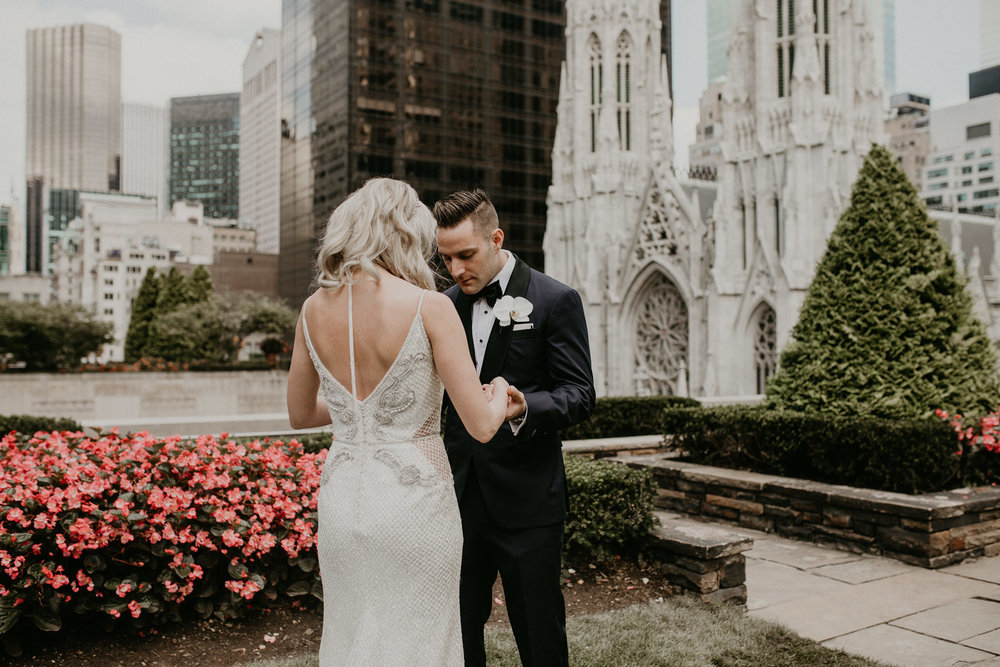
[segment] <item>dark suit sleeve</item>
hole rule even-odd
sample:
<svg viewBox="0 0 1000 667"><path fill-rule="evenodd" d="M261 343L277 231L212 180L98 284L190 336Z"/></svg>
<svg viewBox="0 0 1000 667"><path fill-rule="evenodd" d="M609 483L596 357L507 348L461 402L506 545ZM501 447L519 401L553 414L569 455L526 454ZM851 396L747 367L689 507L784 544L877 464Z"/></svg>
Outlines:
<svg viewBox="0 0 1000 667"><path fill-rule="evenodd" d="M552 390L544 391L525 392L527 414L517 437L529 437L537 431L554 432L585 420L593 411L595 396L588 332L581 298L575 290L568 289L559 295L548 317L548 325L544 341L547 372L551 382Z"/></svg>

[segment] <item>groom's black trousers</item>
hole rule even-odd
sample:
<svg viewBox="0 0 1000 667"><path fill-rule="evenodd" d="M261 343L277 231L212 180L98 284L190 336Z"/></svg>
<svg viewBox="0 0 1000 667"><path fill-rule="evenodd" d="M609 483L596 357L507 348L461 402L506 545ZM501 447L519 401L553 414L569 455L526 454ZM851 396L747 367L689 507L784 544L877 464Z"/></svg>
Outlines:
<svg viewBox="0 0 1000 667"><path fill-rule="evenodd" d="M467 667L486 667L483 628L490 616L493 602L492 591L498 572L502 581L507 611L522 663L527 667L568 666L568 655L565 625L565 606L560 585L563 523L514 529L499 527L487 510L472 466L460 504L464 537L460 593L461 616L465 663Z"/></svg>

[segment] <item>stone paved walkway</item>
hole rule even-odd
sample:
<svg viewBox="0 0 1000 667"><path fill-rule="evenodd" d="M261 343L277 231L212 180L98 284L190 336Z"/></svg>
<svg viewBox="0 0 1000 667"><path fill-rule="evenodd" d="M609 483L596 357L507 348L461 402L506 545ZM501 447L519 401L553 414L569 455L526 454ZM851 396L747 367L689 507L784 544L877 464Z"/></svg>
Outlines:
<svg viewBox="0 0 1000 667"><path fill-rule="evenodd" d="M820 642L824 645L905 667L936 667L957 665L1000 666L1000 556L984 558L936 570L911 566L895 560L825 548L756 531L733 528L734 532L744 533L754 538L754 547L746 553L747 606L748 614L780 623L800 635Z"/></svg>

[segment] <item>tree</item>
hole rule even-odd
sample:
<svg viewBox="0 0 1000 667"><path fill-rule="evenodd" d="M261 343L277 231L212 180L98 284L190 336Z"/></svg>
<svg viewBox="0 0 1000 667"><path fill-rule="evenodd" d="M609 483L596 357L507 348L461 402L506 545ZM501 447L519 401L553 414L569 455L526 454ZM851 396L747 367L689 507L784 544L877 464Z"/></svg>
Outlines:
<svg viewBox="0 0 1000 667"><path fill-rule="evenodd" d="M125 342L125 362L133 362L146 355L146 351L150 338L150 326L155 315L155 311L160 290L160 279L154 267L150 267L147 271L132 306L131 316Z"/></svg>
<svg viewBox="0 0 1000 667"><path fill-rule="evenodd" d="M772 407L846 415L862 414L886 417L928 417L938 408L965 413L996 408L1000 395L993 348L982 324L974 317L965 282L916 192L885 148L874 145L865 159L852 192L850 205L840 218L806 296L790 342L782 352L778 372L767 387L767 401Z"/></svg>
<svg viewBox="0 0 1000 667"><path fill-rule="evenodd" d="M192 299L192 303L207 301L214 292L214 288L211 277L206 268L202 265L198 265L187 279L189 293L187 296Z"/></svg>
<svg viewBox="0 0 1000 667"><path fill-rule="evenodd" d="M173 361L183 361L200 358L197 352L191 349L194 342L186 332L178 330L173 326L165 326L163 322L174 322L178 319L167 317L176 311L191 305L208 302L214 293L210 276L204 266L197 266L190 277L186 277L176 267L172 267L166 276L162 279L148 341L144 355L164 358Z"/></svg>
<svg viewBox="0 0 1000 667"><path fill-rule="evenodd" d="M82 359L93 353L99 352L102 346L113 340L111 323L96 320L94 315L80 306L56 303L46 305L5 302L0 302L0 356L10 355L12 360L24 362L28 370L52 370L78 367Z"/></svg>
<svg viewBox="0 0 1000 667"><path fill-rule="evenodd" d="M166 358L173 361L208 360L221 363L228 363L234 360L247 336L254 333L281 335L289 334L295 323L295 313L281 302L256 294L245 293L237 295L214 295L206 301L182 305L171 312L157 317L154 323L155 333Z"/></svg>

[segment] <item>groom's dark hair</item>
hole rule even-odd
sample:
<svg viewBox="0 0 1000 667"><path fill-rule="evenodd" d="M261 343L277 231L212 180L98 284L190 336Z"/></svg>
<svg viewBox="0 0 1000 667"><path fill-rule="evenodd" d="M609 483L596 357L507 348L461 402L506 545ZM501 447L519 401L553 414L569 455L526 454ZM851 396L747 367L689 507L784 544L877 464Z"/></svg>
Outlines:
<svg viewBox="0 0 1000 667"><path fill-rule="evenodd" d="M432 211L439 228L450 228L456 226L468 218L476 230L485 236L489 235L500 226L497 213L487 194L480 187L471 191L458 191L444 197L435 203Z"/></svg>

